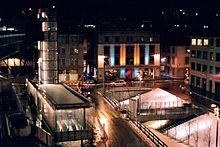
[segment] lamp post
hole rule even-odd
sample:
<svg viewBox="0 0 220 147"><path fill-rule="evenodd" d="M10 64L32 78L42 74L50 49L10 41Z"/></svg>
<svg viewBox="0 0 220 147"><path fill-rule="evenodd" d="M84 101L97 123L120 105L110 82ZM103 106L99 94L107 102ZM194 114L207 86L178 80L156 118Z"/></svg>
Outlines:
<svg viewBox="0 0 220 147"><path fill-rule="evenodd" d="M219 107L215 104L211 104L211 107L214 108L214 113L217 119L216 130L216 147L218 147L218 130L219 116Z"/></svg>

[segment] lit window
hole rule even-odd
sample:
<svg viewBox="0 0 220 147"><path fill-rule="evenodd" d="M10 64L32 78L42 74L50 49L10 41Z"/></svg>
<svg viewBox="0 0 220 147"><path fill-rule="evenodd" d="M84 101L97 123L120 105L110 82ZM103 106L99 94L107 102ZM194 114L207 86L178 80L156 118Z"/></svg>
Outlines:
<svg viewBox="0 0 220 147"><path fill-rule="evenodd" d="M204 46L207 46L208 44L208 39L204 39L203 42Z"/></svg>
<svg viewBox="0 0 220 147"><path fill-rule="evenodd" d="M198 39L197 41L197 45L200 46L202 46L202 39Z"/></svg>
<svg viewBox="0 0 220 147"><path fill-rule="evenodd" d="M196 39L192 39L192 45L196 45Z"/></svg>
<svg viewBox="0 0 220 147"><path fill-rule="evenodd" d="M154 41L153 40L153 37L150 37L150 42Z"/></svg>

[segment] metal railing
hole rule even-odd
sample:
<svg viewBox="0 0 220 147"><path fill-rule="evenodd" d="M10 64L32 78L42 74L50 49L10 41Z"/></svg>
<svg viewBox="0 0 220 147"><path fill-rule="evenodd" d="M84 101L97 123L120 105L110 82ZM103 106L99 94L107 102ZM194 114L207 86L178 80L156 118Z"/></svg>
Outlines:
<svg viewBox="0 0 220 147"><path fill-rule="evenodd" d="M168 145L167 145L158 137L149 129L139 122L132 119L131 119L129 115L128 116L133 123L148 137L157 147L168 147Z"/></svg>

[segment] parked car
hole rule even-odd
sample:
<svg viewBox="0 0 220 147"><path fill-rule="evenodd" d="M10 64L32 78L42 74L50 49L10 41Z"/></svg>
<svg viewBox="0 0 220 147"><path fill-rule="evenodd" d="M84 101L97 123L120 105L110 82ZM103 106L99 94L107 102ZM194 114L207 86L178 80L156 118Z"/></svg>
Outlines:
<svg viewBox="0 0 220 147"><path fill-rule="evenodd" d="M126 86L127 84L127 82L123 80L118 80L116 81L112 82L111 81L110 86Z"/></svg>

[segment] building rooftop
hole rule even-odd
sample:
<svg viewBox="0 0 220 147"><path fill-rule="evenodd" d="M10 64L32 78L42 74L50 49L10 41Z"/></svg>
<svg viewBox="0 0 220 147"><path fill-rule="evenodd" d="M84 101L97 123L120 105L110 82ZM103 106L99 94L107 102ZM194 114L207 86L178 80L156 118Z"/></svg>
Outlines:
<svg viewBox="0 0 220 147"><path fill-rule="evenodd" d="M65 85L59 84L42 84L44 85L39 85L39 87L43 94L44 93L45 93L48 99L53 106L51 106L56 108L54 109L61 109L78 108L87 107L91 107L90 101L88 100L82 95L76 92L76 91Z"/></svg>

